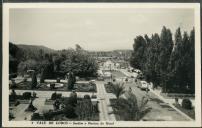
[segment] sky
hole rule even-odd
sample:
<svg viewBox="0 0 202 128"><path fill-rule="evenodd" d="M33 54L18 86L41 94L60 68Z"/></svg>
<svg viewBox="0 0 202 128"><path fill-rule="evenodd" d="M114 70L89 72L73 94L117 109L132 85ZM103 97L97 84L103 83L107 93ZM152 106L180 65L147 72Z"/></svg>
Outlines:
<svg viewBox="0 0 202 128"><path fill-rule="evenodd" d="M79 8L53 9L24 9L11 9L9 16L9 41L18 44L37 45L41 45L57 50L65 49L70 48L74 48L76 43L82 47L87 50L96 51L104 51L120 49L131 49L134 42L134 38L137 36L147 34L150 36L154 33L160 33L163 26L165 26L170 29L173 34L179 26L185 31L189 32L194 26L194 9L146 9L124 8L120 9L116 8L89 8L77 9Z"/></svg>

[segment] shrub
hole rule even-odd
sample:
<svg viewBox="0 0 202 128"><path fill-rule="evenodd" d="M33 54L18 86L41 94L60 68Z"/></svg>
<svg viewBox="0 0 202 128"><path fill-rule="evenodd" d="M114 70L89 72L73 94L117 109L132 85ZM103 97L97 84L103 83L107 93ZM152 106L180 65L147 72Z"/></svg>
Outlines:
<svg viewBox="0 0 202 128"><path fill-rule="evenodd" d="M31 97L31 92L24 92L22 96L24 100L25 99L30 99Z"/></svg>
<svg viewBox="0 0 202 128"><path fill-rule="evenodd" d="M16 88L17 86L16 81L15 83L15 79L11 79L12 83L11 84L11 88Z"/></svg>
<svg viewBox="0 0 202 128"><path fill-rule="evenodd" d="M45 112L43 115L46 121L47 120L52 120L54 116L56 116L62 114L63 114L63 110L59 110L55 111L49 110L49 112Z"/></svg>
<svg viewBox="0 0 202 128"><path fill-rule="evenodd" d="M35 71L32 76L32 78L31 89L32 89L36 88L37 84L36 72L35 74Z"/></svg>
<svg viewBox="0 0 202 128"><path fill-rule="evenodd" d="M68 100L68 104L72 106L76 106L77 102L77 97L70 96Z"/></svg>
<svg viewBox="0 0 202 128"><path fill-rule="evenodd" d="M14 105L17 106L20 104L19 100L18 102L17 100Z"/></svg>
<svg viewBox="0 0 202 128"><path fill-rule="evenodd" d="M192 102L188 99L183 99L182 102L182 108L188 109L192 109Z"/></svg>
<svg viewBox="0 0 202 128"><path fill-rule="evenodd" d="M55 83L50 83L50 87L51 91L53 89L55 89Z"/></svg>
<svg viewBox="0 0 202 128"><path fill-rule="evenodd" d="M66 105L63 111L64 111L65 116L68 118L74 118L78 116L76 115L74 107L70 105Z"/></svg>
<svg viewBox="0 0 202 128"><path fill-rule="evenodd" d="M94 99L98 97L96 95L92 95L91 98Z"/></svg>
<svg viewBox="0 0 202 128"><path fill-rule="evenodd" d="M38 120L42 119L42 118L39 113L33 113L32 117L31 115L31 120Z"/></svg>
<svg viewBox="0 0 202 128"><path fill-rule="evenodd" d="M27 78L25 78L24 77L23 82L27 82Z"/></svg>
<svg viewBox="0 0 202 128"><path fill-rule="evenodd" d="M67 86L68 84L68 89L72 90L74 87L74 85L76 81L76 79L73 72L70 72L68 78L68 82Z"/></svg>
<svg viewBox="0 0 202 128"><path fill-rule="evenodd" d="M60 83L60 78L57 78L57 83Z"/></svg>
<svg viewBox="0 0 202 128"><path fill-rule="evenodd" d="M91 95L84 95L84 99L91 99L90 96Z"/></svg>
<svg viewBox="0 0 202 128"><path fill-rule="evenodd" d="M62 94L57 94L55 91L51 96L51 100L53 100L60 99L62 96Z"/></svg>
<svg viewBox="0 0 202 128"><path fill-rule="evenodd" d="M44 83L45 79L44 73L45 75L44 71L45 73L44 68L41 73L40 79L40 83Z"/></svg>

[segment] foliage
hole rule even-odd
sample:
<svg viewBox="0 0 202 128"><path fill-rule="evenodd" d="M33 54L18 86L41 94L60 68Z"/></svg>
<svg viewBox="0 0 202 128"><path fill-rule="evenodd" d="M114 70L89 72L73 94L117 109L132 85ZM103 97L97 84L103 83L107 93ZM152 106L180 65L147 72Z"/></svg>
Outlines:
<svg viewBox="0 0 202 128"><path fill-rule="evenodd" d="M31 60L33 60L39 62L43 61L45 58L44 59L45 54L53 53L54 51L51 49L41 46L24 45L16 45L10 42L9 43L9 73L14 73L18 72L23 73L24 70L26 66L26 61ZM18 67L18 63L19 64L21 63L20 67ZM40 66L36 67L34 68L40 68ZM29 65L31 63L28 63L28 67ZM19 72L18 70L19 68ZM38 71L37 69L36 71Z"/></svg>
<svg viewBox="0 0 202 128"><path fill-rule="evenodd" d="M32 121L37 120L35 121L39 120L43 120L43 119L42 115L41 117L39 113L33 113L31 117L31 119Z"/></svg>
<svg viewBox="0 0 202 128"><path fill-rule="evenodd" d="M183 99L182 102L182 108L188 109L192 109L192 102L188 99Z"/></svg>
<svg viewBox="0 0 202 128"><path fill-rule="evenodd" d="M66 72L70 72L70 71L74 72L75 75L81 77L95 77L97 72L98 67L97 63L96 63L94 58L90 57L88 52L77 46L77 50L74 50L70 49L62 52L61 54L65 54L63 55L65 59L64 60L61 64L61 70L65 71Z"/></svg>
<svg viewBox="0 0 202 128"><path fill-rule="evenodd" d="M74 88L74 85L76 81L76 79L73 72L69 72L68 79L68 84L67 82L68 86L68 89L71 90Z"/></svg>
<svg viewBox="0 0 202 128"><path fill-rule="evenodd" d="M72 92L70 95L70 96L67 103L68 104L75 107L77 103L77 93L76 92Z"/></svg>
<svg viewBox="0 0 202 128"><path fill-rule="evenodd" d="M20 62L18 66L18 73L22 74L23 76L27 71L28 70L35 70L36 71L40 69L38 69L39 65L38 67L38 62L36 60L30 59L29 60L23 61Z"/></svg>
<svg viewBox="0 0 202 128"><path fill-rule="evenodd" d="M36 74L37 73L33 72L32 77L31 89L35 89L37 85L37 81Z"/></svg>
<svg viewBox="0 0 202 128"><path fill-rule="evenodd" d="M86 94L85 96L84 94L84 99L91 99L90 96L91 95Z"/></svg>
<svg viewBox="0 0 202 128"><path fill-rule="evenodd" d="M22 96L23 99L30 99L31 97L31 92L24 92Z"/></svg>
<svg viewBox="0 0 202 128"><path fill-rule="evenodd" d="M113 106L114 110L114 113L124 118L124 120L131 121L138 121L143 118L143 117L149 110L150 109L146 107L148 100L147 98L143 97L142 98L141 102L138 106L138 102L136 97L135 94L134 94L130 92L129 91L126 95L126 99L121 98L120 97L117 101Z"/></svg>
<svg viewBox="0 0 202 128"><path fill-rule="evenodd" d="M133 52L131 58L130 62L131 66L139 69L142 69L141 64L142 66L143 60L143 56L146 44L146 43L145 39L141 36L138 36L134 39L135 43L133 45L133 50L136 52Z"/></svg>
<svg viewBox="0 0 202 128"><path fill-rule="evenodd" d="M82 47L77 44L75 50L73 49L68 49L59 51L55 51L51 49L42 46L22 45L16 45L12 43L9 43L9 73L17 73L17 72L23 75L24 75L25 71L29 69L31 69L35 70L37 74L41 72L41 80L40 80L43 84L44 80L44 79L51 78L64 77L65 74L71 71L73 71L76 76L85 77L96 77L97 73L98 66L94 58L90 56L89 52L85 51Z"/></svg>
<svg viewBox="0 0 202 128"><path fill-rule="evenodd" d="M62 96L63 95L59 93L59 94L55 92L53 94L52 92L51 99L52 100L60 99Z"/></svg>
<svg viewBox="0 0 202 128"><path fill-rule="evenodd" d="M64 113L67 118L73 118L77 117L76 113L75 112L75 108L74 107L70 105L66 105L64 109Z"/></svg>
<svg viewBox="0 0 202 128"><path fill-rule="evenodd" d="M147 81L154 83L154 87L161 86L163 92L182 93L194 93L195 87L195 63L194 56L195 52L194 45L195 42L194 37L194 29L191 31L190 36L185 32L182 37L180 27L175 31L174 42L172 38L172 34L169 28L163 27L160 36L157 34L153 34L150 39L146 34L144 37L140 36L137 36L134 41L135 41L133 47L134 50L130 59L130 63L132 67L140 69L143 73Z"/></svg>
<svg viewBox="0 0 202 128"><path fill-rule="evenodd" d="M124 83L119 83L121 82L117 83L112 83L111 85L112 89L111 87L112 91L112 93L116 95L115 96L117 97L117 100L121 95L125 93L125 90Z"/></svg>

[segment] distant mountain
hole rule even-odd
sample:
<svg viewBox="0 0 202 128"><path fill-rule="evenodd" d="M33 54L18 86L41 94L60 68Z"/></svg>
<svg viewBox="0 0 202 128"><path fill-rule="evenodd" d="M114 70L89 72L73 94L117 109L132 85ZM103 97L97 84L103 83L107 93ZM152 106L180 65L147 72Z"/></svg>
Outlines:
<svg viewBox="0 0 202 128"><path fill-rule="evenodd" d="M34 52L42 50L44 53L52 53L56 51L54 50L49 48L41 45L32 45L18 44L17 47L23 50L31 52Z"/></svg>

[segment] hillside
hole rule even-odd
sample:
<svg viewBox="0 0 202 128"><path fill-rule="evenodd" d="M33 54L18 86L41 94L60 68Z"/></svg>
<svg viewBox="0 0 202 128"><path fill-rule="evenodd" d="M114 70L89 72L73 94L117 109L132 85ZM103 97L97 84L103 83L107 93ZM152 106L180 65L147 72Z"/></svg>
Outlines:
<svg viewBox="0 0 202 128"><path fill-rule="evenodd" d="M17 47L23 50L33 52L42 50L44 53L53 53L54 51L54 50L44 46L40 45L29 45L20 44L16 45L19 46Z"/></svg>

